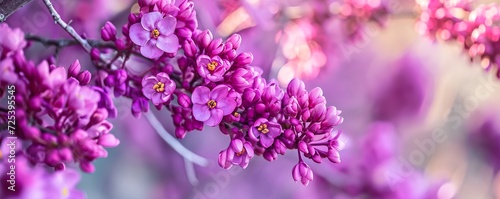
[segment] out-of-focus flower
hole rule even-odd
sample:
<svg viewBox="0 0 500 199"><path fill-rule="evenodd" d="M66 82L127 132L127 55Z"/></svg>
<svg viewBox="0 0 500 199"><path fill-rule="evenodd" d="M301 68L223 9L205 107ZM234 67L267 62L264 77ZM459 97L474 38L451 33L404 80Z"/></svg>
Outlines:
<svg viewBox="0 0 500 199"><path fill-rule="evenodd" d="M0 197L7 199L80 199L84 199L85 195L80 191L75 188L80 179L80 174L74 170L68 169L63 171L49 172L43 168L38 166L32 168L29 164L28 160L22 156L18 156L14 164L15 168L15 183L9 175L4 175L0 184L2 187L0 190ZM3 162L5 163L0 163L0 171L3 173L7 173L11 172L11 163Z"/></svg>
<svg viewBox="0 0 500 199"><path fill-rule="evenodd" d="M8 26L7 24L3 23L1 24L0 25L0 32L3 32L0 36L0 56L3 51L5 53L11 51L19 51L26 47L27 43L24 38L24 32L20 31L22 30L18 28L13 29Z"/></svg>
<svg viewBox="0 0 500 199"><path fill-rule="evenodd" d="M18 77L14 70L13 60L11 58L7 58L5 59L0 61L0 82L5 82L10 84L14 84L17 81Z"/></svg>

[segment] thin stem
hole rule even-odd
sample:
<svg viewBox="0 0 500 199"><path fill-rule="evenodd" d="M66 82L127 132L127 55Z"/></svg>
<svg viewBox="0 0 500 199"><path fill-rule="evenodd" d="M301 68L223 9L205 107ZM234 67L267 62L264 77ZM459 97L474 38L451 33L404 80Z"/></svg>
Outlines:
<svg viewBox="0 0 500 199"><path fill-rule="evenodd" d="M207 166L208 164L208 160L194 153L188 149L183 146L180 142L169 133L165 130L160 122L153 113L149 112L148 112L144 114L146 118L151 125L164 140L165 141L179 154L189 161L201 166Z"/></svg>
<svg viewBox="0 0 500 199"><path fill-rule="evenodd" d="M91 52L91 50L92 46L88 43L88 41L82 38L74 29L74 28L69 25L64 21L61 18L59 14L55 9L52 4L50 0L43 0L49 11L54 19L55 23L59 24L59 25L79 43L80 43L83 48L89 53Z"/></svg>
<svg viewBox="0 0 500 199"><path fill-rule="evenodd" d="M41 37L36 35L26 34L25 37L26 40L40 43L46 46L54 46L58 48L66 47L67 46L79 45L81 44L77 41L73 39L49 39ZM91 47L102 47L111 48L115 49L116 47L113 43L109 42L105 42L98 40L87 40L87 41Z"/></svg>
<svg viewBox="0 0 500 199"><path fill-rule="evenodd" d="M196 176L196 174L194 168L193 162L189 161L188 159L184 158L186 173L188 180L193 186L196 186L199 182Z"/></svg>

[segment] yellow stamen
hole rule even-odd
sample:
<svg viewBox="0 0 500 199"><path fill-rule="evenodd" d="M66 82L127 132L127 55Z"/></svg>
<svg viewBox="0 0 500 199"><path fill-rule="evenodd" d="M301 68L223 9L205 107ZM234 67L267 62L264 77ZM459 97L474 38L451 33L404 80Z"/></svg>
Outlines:
<svg viewBox="0 0 500 199"><path fill-rule="evenodd" d="M212 72L215 70L218 65L218 63L214 61L210 62L212 63L207 64L207 69Z"/></svg>
<svg viewBox="0 0 500 199"><path fill-rule="evenodd" d="M163 92L165 90L165 86L164 83L160 82L156 83L153 87L153 89L154 89L158 92Z"/></svg>
<svg viewBox="0 0 500 199"><path fill-rule="evenodd" d="M69 192L68 187L67 189L66 187L62 189L62 195L63 197L67 197L69 194Z"/></svg>
<svg viewBox="0 0 500 199"><path fill-rule="evenodd" d="M211 109L215 108L217 104L216 101L212 100L210 100L210 102L209 100L207 104L210 109Z"/></svg>
<svg viewBox="0 0 500 199"><path fill-rule="evenodd" d="M246 152L245 148L242 148L242 151L236 153L236 156L240 156L244 154Z"/></svg>
<svg viewBox="0 0 500 199"><path fill-rule="evenodd" d="M159 37L160 33L158 29L153 29L155 30L151 31L151 37L155 38L155 39Z"/></svg>
<svg viewBox="0 0 500 199"><path fill-rule="evenodd" d="M239 113L238 112L234 112L233 115L233 116L238 117L239 117Z"/></svg>
<svg viewBox="0 0 500 199"><path fill-rule="evenodd" d="M267 124L262 124L258 126L257 130L264 134L267 134L269 131L268 127L267 129Z"/></svg>

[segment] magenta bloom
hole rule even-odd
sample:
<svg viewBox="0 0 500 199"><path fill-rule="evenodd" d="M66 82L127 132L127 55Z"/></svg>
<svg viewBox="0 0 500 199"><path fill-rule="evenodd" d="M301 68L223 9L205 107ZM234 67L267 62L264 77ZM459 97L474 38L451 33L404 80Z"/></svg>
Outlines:
<svg viewBox="0 0 500 199"><path fill-rule="evenodd" d="M68 169L69 170L60 171L53 174L48 182L46 180L48 187L46 187L46 193L48 198L72 199L83 199L85 198L84 194L75 188L77 184L80 180L80 176L78 172Z"/></svg>
<svg viewBox="0 0 500 199"><path fill-rule="evenodd" d="M177 19L174 17L169 15L164 17L160 12L150 12L143 16L140 23L133 24L130 28L130 32L129 35L131 40L137 45L141 46L140 50L142 55L146 57L154 59L160 57L164 52L169 53L176 53L179 47L179 41L177 37L174 33L177 23Z"/></svg>
<svg viewBox="0 0 500 199"><path fill-rule="evenodd" d="M294 180L297 182L298 181L300 181L302 184L307 186L309 183L309 182L313 180L313 173L311 169L305 162L301 161L298 164L293 167L292 175Z"/></svg>
<svg viewBox="0 0 500 199"><path fill-rule="evenodd" d="M176 87L176 85L174 81L172 81L166 73L161 72L154 76L146 76L142 81L142 87L143 85L142 91L144 95L145 96L149 99L151 99L154 105L159 105L159 104L167 102L170 98Z"/></svg>
<svg viewBox="0 0 500 199"><path fill-rule="evenodd" d="M195 88L192 94L193 111L193 115L195 119L204 123L209 126L215 126L219 124L224 116L232 113L236 107L237 103L233 98L228 97L229 91L229 87L224 85L219 85L211 91L208 87L200 86Z"/></svg>
<svg viewBox="0 0 500 199"><path fill-rule="evenodd" d="M6 48L6 51L17 51L21 50L25 47L26 47L27 43L24 38L24 32L20 31L22 30L18 28L13 29L9 27L6 23L2 23L1 25L0 23L0 32L2 32L2 34L0 34L0 52L3 52L2 48Z"/></svg>
<svg viewBox="0 0 500 199"><path fill-rule="evenodd" d="M260 118L255 121L255 122L253 126L249 130L249 137L254 140L257 141L259 137L260 138L260 142L262 146L266 148L270 147L273 143L275 138L281 134L281 127L278 123L271 122L264 118Z"/></svg>
<svg viewBox="0 0 500 199"><path fill-rule="evenodd" d="M64 84L67 79L67 73L64 67L58 67L52 70L50 70L49 63L48 65L47 61L44 61L39 64L37 68L38 74L41 79L41 83L49 88L55 88L63 84Z"/></svg>
<svg viewBox="0 0 500 199"><path fill-rule="evenodd" d="M232 165L238 165L244 169L248 166L250 159L253 158L254 154L254 149L251 144L251 143L247 141L243 142L242 140L238 139L233 139L228 149L224 150L219 153L219 157L218 159L219 165L225 169L228 169L232 167Z"/></svg>
<svg viewBox="0 0 500 199"><path fill-rule="evenodd" d="M0 62L0 82L4 81L11 84L16 83L18 77L14 70L13 60L11 58L7 58L1 61Z"/></svg>
<svg viewBox="0 0 500 199"><path fill-rule="evenodd" d="M228 61L222 60L219 56L215 56L211 58L209 56L205 55L200 55L197 59L197 70L200 76L213 82L217 82L223 80L223 76L225 73L229 68L229 63L226 62Z"/></svg>

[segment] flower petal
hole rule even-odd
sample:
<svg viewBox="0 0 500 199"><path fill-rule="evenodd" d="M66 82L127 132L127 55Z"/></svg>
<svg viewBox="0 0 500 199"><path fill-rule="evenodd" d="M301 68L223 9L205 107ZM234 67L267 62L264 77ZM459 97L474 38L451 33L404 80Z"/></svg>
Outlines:
<svg viewBox="0 0 500 199"><path fill-rule="evenodd" d="M223 111L223 115L228 115L232 113L236 107L236 102L231 98L222 98L217 101L217 108L222 110Z"/></svg>
<svg viewBox="0 0 500 199"><path fill-rule="evenodd" d="M248 142L244 144L244 146L248 155L249 158L250 156L250 158L254 156L254 150L252 146L249 142Z"/></svg>
<svg viewBox="0 0 500 199"><path fill-rule="evenodd" d="M151 39L151 33L143 28L141 24L139 23L135 23L137 24L133 24L130 28L129 33L130 38L136 45L143 46Z"/></svg>
<svg viewBox="0 0 500 199"><path fill-rule="evenodd" d="M267 148L269 147L273 144L274 140L271 136L265 134L261 134L260 139L260 143L261 143L263 147Z"/></svg>
<svg viewBox="0 0 500 199"><path fill-rule="evenodd" d="M192 94L192 103L195 104L202 104L204 105L209 101L210 89L206 88L208 87L201 86L199 86L195 88Z"/></svg>
<svg viewBox="0 0 500 199"><path fill-rule="evenodd" d="M162 97L162 93L155 93L153 94L151 99L154 105L158 105L165 102Z"/></svg>
<svg viewBox="0 0 500 199"><path fill-rule="evenodd" d="M144 29L148 31L151 31L155 29L155 26L157 22L161 20L163 16L162 15L160 12L151 12L144 15L141 20L141 24Z"/></svg>
<svg viewBox="0 0 500 199"><path fill-rule="evenodd" d="M203 105L198 104L194 104L193 107L193 115L196 120L204 122L205 121L209 119L210 115L210 111L207 105L203 104Z"/></svg>
<svg viewBox="0 0 500 199"><path fill-rule="evenodd" d="M177 22L176 18L175 18L171 16L168 16L164 18L157 22L156 27L159 31L161 35L171 35L174 33L176 26Z"/></svg>
<svg viewBox="0 0 500 199"><path fill-rule="evenodd" d="M152 59L160 57L164 52L155 46L157 41L154 39L150 39L145 45L140 48L141 54L148 58Z"/></svg>
<svg viewBox="0 0 500 199"><path fill-rule="evenodd" d="M151 99L153 94L157 92L156 91L153 87L154 86L148 85L144 87L143 86L142 91L143 93L146 98Z"/></svg>
<svg viewBox="0 0 500 199"><path fill-rule="evenodd" d="M222 118L222 110L218 109L212 109L210 112L210 118L204 122L206 125L211 126L213 127L217 125L221 122Z"/></svg>
<svg viewBox="0 0 500 199"><path fill-rule="evenodd" d="M213 100L219 101L220 99L227 98L228 92L228 87L224 85L220 85L216 87L215 87L210 94L210 99L214 99Z"/></svg>
<svg viewBox="0 0 500 199"><path fill-rule="evenodd" d="M176 53L179 47L179 42L178 37L172 34L167 36L163 35L162 35L158 37L158 41L156 44L157 47L165 52L170 53Z"/></svg>

